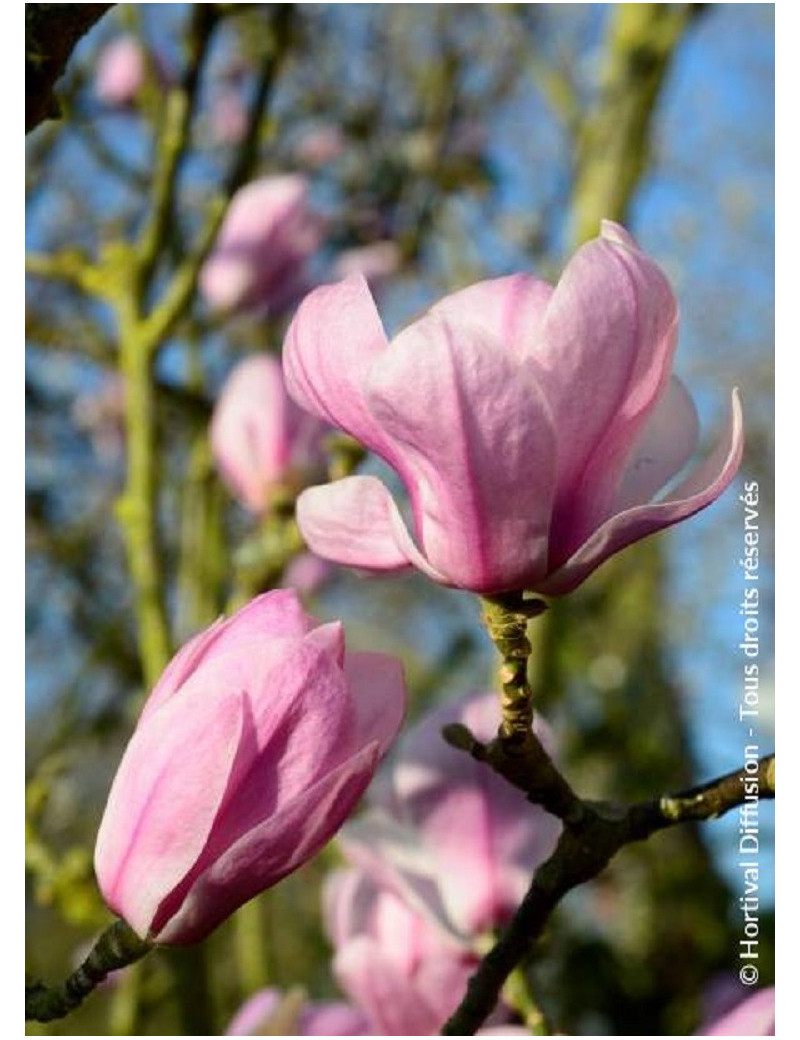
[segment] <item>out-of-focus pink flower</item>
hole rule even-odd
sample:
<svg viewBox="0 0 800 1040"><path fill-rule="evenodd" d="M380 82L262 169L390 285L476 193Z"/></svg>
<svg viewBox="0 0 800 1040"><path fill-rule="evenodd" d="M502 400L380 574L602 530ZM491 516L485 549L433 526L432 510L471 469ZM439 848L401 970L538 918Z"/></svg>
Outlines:
<svg viewBox="0 0 800 1040"><path fill-rule="evenodd" d="M312 857L336 832L364 792L380 759L400 727L404 705L403 671L395 659L379 654L345 654L341 624L320 625L303 611L295 592L278 590L257 598L227 621L220 621L194 638L174 657L148 699L116 775L97 838L95 870L105 900L142 938L165 944L185 944L202 938L238 907Z"/></svg>
<svg viewBox="0 0 800 1040"><path fill-rule="evenodd" d="M702 1036L775 1036L775 987L769 987L757 991L746 998L720 1018L702 1027L695 1035Z"/></svg>
<svg viewBox="0 0 800 1040"><path fill-rule="evenodd" d="M210 127L213 140L219 144L235 144L242 140L247 126L247 114L238 90L223 87L211 103L210 118Z"/></svg>
<svg viewBox="0 0 800 1040"><path fill-rule="evenodd" d="M116 38L106 45L99 56L95 75L94 88L96 96L105 104L116 107L124 107L133 103L144 82L146 69L145 53L139 41L132 35L124 35Z"/></svg>
<svg viewBox="0 0 800 1040"><path fill-rule="evenodd" d="M344 1002L305 1003L299 1010L296 1021L297 1031L287 1035L330 1035L353 1036L370 1035L364 1014ZM262 1035L273 1026L273 1020L279 1015L286 998L276 989L264 989L255 994L245 1002L228 1025L225 1035L235 1036Z"/></svg>
<svg viewBox="0 0 800 1040"><path fill-rule="evenodd" d="M695 514L715 500L735 477L743 448L742 409L734 391L728 429L713 452L670 491L663 490L694 455L699 429L692 400L681 382L670 374L677 333L677 306L666 277L623 228L605 220L601 236L582 247L570 261L556 288L523 274L482 282L445 298L389 344L365 281L356 277L314 290L301 305L285 338L284 365L288 390L304 408L347 431L394 466L410 493L415 541L385 485L373 476L356 476L305 491L298 502L298 521L310 548L321 556L366 570L394 572L416 567L441 584L487 593L524 589L557 596L578 587L605 559L637 540Z"/></svg>
<svg viewBox="0 0 800 1040"><path fill-rule="evenodd" d="M440 734L444 724L462 722L481 740L488 741L496 735L500 720L496 693L472 695L431 712L402 738L394 766L377 780L370 793L370 811L345 826L339 839L349 859L447 932L468 943L507 922L525 895L533 869L553 851L560 828L558 820L526 801L525 796L484 765L448 745ZM537 719L537 735L547 743L551 740L541 721Z"/></svg>
<svg viewBox="0 0 800 1040"><path fill-rule="evenodd" d="M324 473L323 439L330 429L295 404L286 392L280 361L265 354L250 357L240 362L227 379L213 413L210 430L212 452L219 471L231 491L246 508L260 514L269 508L275 490L279 487L298 489Z"/></svg>
<svg viewBox="0 0 800 1040"><path fill-rule="evenodd" d="M311 594L319 590L333 575L335 568L329 562L318 557L311 553L304 553L292 559L285 571L282 582L283 587L296 589L300 593Z"/></svg>
<svg viewBox="0 0 800 1040"><path fill-rule="evenodd" d="M307 288L307 260L318 248L322 239L322 222L309 206L307 181L300 175L266 176L239 189L232 199L215 245L200 271L199 285L204 298L213 308L231 311L258 307L277 314L291 305Z"/></svg>
<svg viewBox="0 0 800 1040"><path fill-rule="evenodd" d="M332 968L340 986L355 1004L365 1012L376 1036L435 1035L463 997L468 979L477 965L477 957L440 933L424 918L416 914L391 891L378 887L367 875L355 870L336 872L328 878L324 894L326 927L336 952Z"/></svg>
<svg viewBox="0 0 800 1040"><path fill-rule="evenodd" d="M323 125L307 131L301 136L295 147L295 156L298 161L306 166L317 167L325 165L334 161L342 155L345 147L344 136L338 127L331 125Z"/></svg>
<svg viewBox="0 0 800 1040"><path fill-rule="evenodd" d="M337 278L345 278L355 275L361 275L374 291L379 289L391 275L395 274L400 267L401 255L398 245L392 241L381 241L343 251L337 258L334 265L334 273Z"/></svg>

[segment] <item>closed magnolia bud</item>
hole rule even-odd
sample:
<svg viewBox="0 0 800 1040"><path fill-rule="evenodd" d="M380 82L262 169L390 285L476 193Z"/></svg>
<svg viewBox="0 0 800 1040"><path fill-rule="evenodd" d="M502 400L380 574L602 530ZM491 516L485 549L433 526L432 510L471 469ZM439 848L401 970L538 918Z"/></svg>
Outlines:
<svg viewBox="0 0 800 1040"><path fill-rule="evenodd" d="M105 104L115 107L124 107L132 104L144 82L146 69L145 54L141 44L133 35L123 35L116 38L107 44L99 55L94 84L95 95Z"/></svg>
<svg viewBox="0 0 800 1040"><path fill-rule="evenodd" d="M320 246L322 238L322 220L309 208L307 181L300 175L282 175L262 178L243 187L233 196L215 244L200 272L199 284L202 295L212 308L229 311L254 308L275 314L291 306L308 287L306 262Z"/></svg>
<svg viewBox="0 0 800 1040"><path fill-rule="evenodd" d="M401 723L405 697L402 670L397 660L380 654L345 654L342 627L337 623L321 625L304 613L295 592L281 590L263 594L228 620L218 622L189 642L172 660L147 701L114 780L97 839L94 868L106 903L142 938L156 943L183 944L202 939L234 910L312 857L336 832L360 798Z"/></svg>
<svg viewBox="0 0 800 1040"><path fill-rule="evenodd" d="M232 492L245 507L255 513L262 513L269 508L273 494L279 487L298 489L324 472L322 441L331 429L298 407L286 392L280 362L269 355L257 355L241 361L228 377L213 413L210 433L213 456L221 475Z"/></svg>

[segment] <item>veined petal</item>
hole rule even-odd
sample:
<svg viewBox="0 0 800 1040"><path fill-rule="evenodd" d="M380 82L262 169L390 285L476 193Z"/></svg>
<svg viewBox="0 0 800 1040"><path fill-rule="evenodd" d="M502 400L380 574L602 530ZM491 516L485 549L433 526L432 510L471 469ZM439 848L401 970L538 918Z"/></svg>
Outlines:
<svg viewBox="0 0 800 1040"><path fill-rule="evenodd" d="M369 783L379 756L378 744L370 744L300 794L243 836L193 881L191 888L177 913L162 924L156 940L180 945L200 940L237 908L266 888L273 885L316 853L333 835L353 809Z"/></svg>
<svg viewBox="0 0 800 1040"><path fill-rule="evenodd" d="M116 774L98 835L95 853L95 870L106 902L143 938L149 933L159 902L183 880L203 850L224 794L236 756L243 727L243 695L237 692L198 700L192 713L186 713L180 698L170 699L135 731Z"/></svg>
<svg viewBox="0 0 800 1040"><path fill-rule="evenodd" d="M242 650L250 643L262 645L271 637L302 637L314 627L316 620L304 612L301 601L293 589L269 591L257 597L238 612L235 618L222 618L194 637L179 650L168 665L146 702L140 717L139 723L176 693L206 658L213 654L224 654L231 650Z"/></svg>
<svg viewBox="0 0 800 1040"><path fill-rule="evenodd" d="M549 302L534 355L558 437L558 488L553 519L550 567L569 557L607 511L633 443L666 384L676 340L677 304L667 279L655 262L637 248L629 235L609 222L604 227L602 236L584 245L569 262Z"/></svg>
<svg viewBox="0 0 800 1040"><path fill-rule="evenodd" d="M357 274L336 284L321 286L313 291L303 300L288 330L283 351L284 376L289 393L302 408L352 435L391 462L394 456L391 445L364 402L363 386L370 367L386 351L388 344L384 329L365 279Z"/></svg>
<svg viewBox="0 0 800 1040"><path fill-rule="evenodd" d="M398 659L385 654L362 652L346 654L344 667L345 679L355 710L355 739L359 746L376 741L382 754L386 752L398 733L404 717L406 705L406 694L403 669Z"/></svg>
<svg viewBox="0 0 800 1040"><path fill-rule="evenodd" d="M729 485L738 471L743 451L743 421L738 391L733 391L729 427L710 456L700 464L662 501L633 507L608 519L565 564L536 588L545 595L561 595L571 591L580 584L606 559L628 545L654 532L672 525L695 514L715 500Z"/></svg>
<svg viewBox="0 0 800 1040"><path fill-rule="evenodd" d="M401 571L416 566L435 581L444 582L443 578L424 558L412 541L392 496L380 480L371 476L351 476L333 483L306 489L298 498L296 512L298 525L310 549L318 555L339 563L375 571Z"/></svg>
<svg viewBox="0 0 800 1040"><path fill-rule="evenodd" d="M440 314L432 313L402 332L371 368L366 385L366 400L374 416L395 444L402 464L398 467L411 493L417 535L424 558L452 585L484 592L520 588L544 573L552 498L555 486L556 443L547 405L528 368L515 357L487 343L491 333L477 326L461 330Z"/></svg>
<svg viewBox="0 0 800 1040"><path fill-rule="evenodd" d="M440 315L448 320L454 329L473 326L484 328L489 334L489 341L499 349L521 357L530 350L553 290L549 284L526 274L519 274L483 281L448 295L431 308L430 313Z"/></svg>

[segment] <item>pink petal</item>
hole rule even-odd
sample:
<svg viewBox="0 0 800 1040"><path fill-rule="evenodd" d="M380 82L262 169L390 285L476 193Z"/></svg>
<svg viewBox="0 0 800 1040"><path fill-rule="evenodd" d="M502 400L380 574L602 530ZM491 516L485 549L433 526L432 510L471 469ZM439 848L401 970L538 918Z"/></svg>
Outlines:
<svg viewBox="0 0 800 1040"><path fill-rule="evenodd" d="M546 562L550 510L555 483L555 439L547 405L527 370L512 355L492 346L489 332L477 326L462 330L434 312L403 331L372 366L367 383L367 401L373 414L396 446L401 458L400 472L409 487L421 552L449 584L486 592L522 587L543 574Z"/></svg>
<svg viewBox="0 0 800 1040"><path fill-rule="evenodd" d="M396 802L403 821L419 836L417 840L432 861L447 919L464 935L471 936L498 926L511 914L527 891L532 867L546 858L553 849L560 829L556 819L529 804L524 795L479 762L449 746L441 736L441 729L447 722L462 721L482 740L492 739L500 723L500 714L495 693L464 697L459 703L450 703L429 714L404 737L401 755L393 771Z"/></svg>
<svg viewBox="0 0 800 1040"><path fill-rule="evenodd" d="M472 325L483 327L490 335L489 341L501 349L521 357L529 351L532 338L542 319L553 290L549 284L525 274L514 275L483 281L446 296L432 308L430 313L442 315L455 328Z"/></svg>
<svg viewBox="0 0 800 1040"><path fill-rule="evenodd" d="M158 941L179 944L200 940L238 907L266 888L276 883L316 853L333 835L353 809L369 783L380 753L376 744L364 748L242 837L224 854L211 863L206 871L195 879L177 914L168 921L157 936Z"/></svg>
<svg viewBox="0 0 800 1040"><path fill-rule="evenodd" d="M191 712L185 712L182 698L172 698L137 728L126 750L114 780L99 831L95 853L95 869L105 900L143 939L149 933L159 902L181 882L200 854L208 838L232 770L243 724L243 696L236 690L196 701Z"/></svg>
<svg viewBox="0 0 800 1040"><path fill-rule="evenodd" d="M303 637L316 625L315 619L306 613L296 592L292 589L280 589L265 593L255 598L230 618L218 620L208 628L194 637L178 651L163 673L146 702L138 723L176 693L187 680L208 657L231 652L242 652L252 644L263 646L270 637Z"/></svg>
<svg viewBox="0 0 800 1040"><path fill-rule="evenodd" d="M306 489L298 498L296 509L297 522L310 549L318 555L335 562L374 571L403 571L415 565L436 581L443 581L442 576L430 566L414 545L391 495L381 481L371 476L351 476L330 484Z"/></svg>
<svg viewBox="0 0 800 1040"><path fill-rule="evenodd" d="M296 408L285 392L280 361L267 355L258 355L246 359L238 364L226 381L212 417L210 435L213 454L229 485L244 504L256 513L264 507L267 486L284 476L290 464L293 446L288 433L289 413Z"/></svg>
<svg viewBox="0 0 800 1040"><path fill-rule="evenodd" d="M241 1006L227 1027L225 1035L235 1036L258 1035L260 1031L279 1007L282 999L280 990L270 988L258 991Z"/></svg>
<svg viewBox="0 0 800 1040"><path fill-rule="evenodd" d="M359 652L346 655L344 668L346 681L356 712L356 738L359 744L377 742L382 755L387 751L401 727L406 707L406 692L403 668L397 659L388 655L376 653Z"/></svg>
<svg viewBox="0 0 800 1040"><path fill-rule="evenodd" d="M742 1037L775 1036L775 987L769 987L755 992L741 1002L729 1012L716 1021L703 1027L696 1035L709 1036L737 1036Z"/></svg>
<svg viewBox="0 0 800 1040"><path fill-rule="evenodd" d="M607 520L568 561L544 582L540 582L536 589L546 595L562 595L577 587L606 559L628 545L656 531L670 526L693 515L713 502L729 485L738 471L743 451L743 422L738 392L734 389L729 428L709 457L695 468L663 501L631 508Z"/></svg>
<svg viewBox="0 0 800 1040"><path fill-rule="evenodd" d="M554 514L550 564L562 562L579 546L609 506L627 455L667 381L674 345L678 306L662 270L633 244L632 238L614 225L605 226L603 236L582 247L569 262L551 298L532 352L558 434L558 489Z"/></svg>
<svg viewBox="0 0 800 1040"><path fill-rule="evenodd" d="M186 680L194 671L208 649L221 633L227 622L221 617L210 626L193 637L178 651L169 663L145 703L137 725L141 725L143 720L177 692Z"/></svg>
<svg viewBox="0 0 800 1040"><path fill-rule="evenodd" d="M648 503L686 464L695 452L699 436L699 425L695 406L686 388L678 378L673 376L642 431L626 466L610 515L622 512L633 506Z"/></svg>
<svg viewBox="0 0 800 1040"><path fill-rule="evenodd" d="M352 276L336 284L318 287L303 300L287 332L283 354L284 375L289 393L303 409L348 432L391 462L394 456L392 447L364 402L363 385L370 367L386 351L388 344L382 324L365 279L360 276Z"/></svg>
<svg viewBox="0 0 800 1040"><path fill-rule="evenodd" d="M330 1002L309 1005L304 1011L301 1017L301 1024L303 1035L310 1036L370 1036L370 1026L364 1014L359 1010L343 1002Z"/></svg>
<svg viewBox="0 0 800 1040"><path fill-rule="evenodd" d="M351 940L337 952L333 966L336 977L343 989L367 1014L374 1028L383 1036L433 1035L437 1032L438 1014L421 999L411 980L393 964L384 950L368 937L359 937Z"/></svg>

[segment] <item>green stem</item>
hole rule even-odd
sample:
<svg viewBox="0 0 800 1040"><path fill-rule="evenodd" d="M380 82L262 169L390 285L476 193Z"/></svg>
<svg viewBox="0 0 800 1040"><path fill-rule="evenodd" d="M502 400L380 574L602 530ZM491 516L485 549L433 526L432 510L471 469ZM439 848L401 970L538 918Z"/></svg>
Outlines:
<svg viewBox="0 0 800 1040"><path fill-rule="evenodd" d="M127 476L125 490L118 504L118 516L125 532L129 567L134 587L139 645L146 687L151 689L171 657L171 643L163 595L156 513L158 447L155 408L155 390L152 371L153 356L139 336L137 326L130 318L123 300L120 321L120 363L125 382L125 411L127 458Z"/></svg>
<svg viewBox="0 0 800 1040"><path fill-rule="evenodd" d="M61 985L50 987L38 981L26 985L26 1018L42 1022L64 1017L80 1005L83 1001L111 972L132 964L149 952L152 945L139 938L124 921L118 920L102 934L80 967Z"/></svg>
<svg viewBox="0 0 800 1040"><path fill-rule="evenodd" d="M262 913L262 900L254 899L242 906L234 916L235 943L238 971L238 980L241 987L243 996L248 996L265 986L268 980L268 974L266 962Z"/></svg>
<svg viewBox="0 0 800 1040"><path fill-rule="evenodd" d="M488 632L502 659L499 676L502 687L501 704L502 720L499 737L510 749L516 746L524 748L530 743L534 713L532 693L527 676L527 667L532 648L527 636L527 620L546 610L546 604L540 600L523 600L521 596L508 596L483 599L484 619Z"/></svg>

